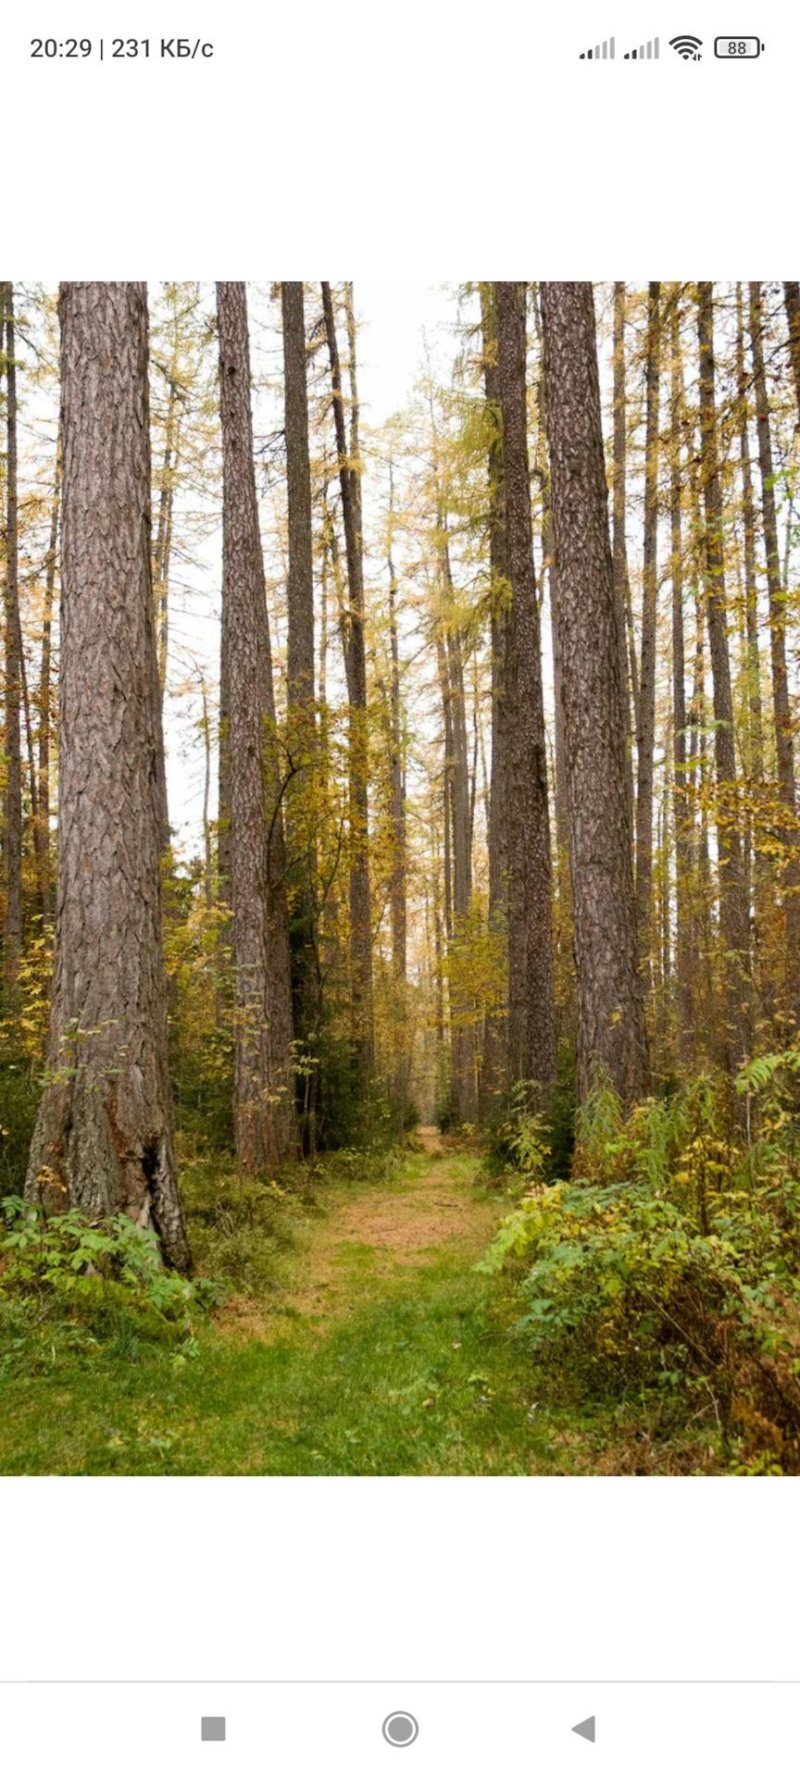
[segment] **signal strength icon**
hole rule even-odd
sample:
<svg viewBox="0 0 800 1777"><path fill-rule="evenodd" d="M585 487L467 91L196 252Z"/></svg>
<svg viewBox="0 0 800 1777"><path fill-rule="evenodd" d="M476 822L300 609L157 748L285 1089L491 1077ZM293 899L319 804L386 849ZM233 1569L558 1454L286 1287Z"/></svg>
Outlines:
<svg viewBox="0 0 800 1777"><path fill-rule="evenodd" d="M625 54L624 59L660 59L660 40L658 36Z"/></svg>
<svg viewBox="0 0 800 1777"><path fill-rule="evenodd" d="M579 59L615 59L615 38L613 37L581 53Z"/></svg>
<svg viewBox="0 0 800 1777"><path fill-rule="evenodd" d="M670 40L670 46L674 48L681 58L685 60L699 61L701 58L700 51L702 47L702 40L692 34L685 34Z"/></svg>

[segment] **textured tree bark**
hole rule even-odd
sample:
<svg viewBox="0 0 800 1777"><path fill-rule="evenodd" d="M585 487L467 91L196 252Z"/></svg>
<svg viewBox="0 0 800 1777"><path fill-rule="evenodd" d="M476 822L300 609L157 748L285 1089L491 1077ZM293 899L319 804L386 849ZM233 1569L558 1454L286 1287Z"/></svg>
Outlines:
<svg viewBox="0 0 800 1777"><path fill-rule="evenodd" d="M38 792L37 853L42 914L46 921L53 916L50 845L50 774L52 711L52 631L61 495L62 453L61 431L59 426L57 445L50 528L45 570L45 588L38 695L36 699L38 723L37 746L37 782Z"/></svg>
<svg viewBox="0 0 800 1777"><path fill-rule="evenodd" d="M639 680L627 554L626 525L627 498L626 493L627 451L625 327L626 319L626 287L624 282L615 282L613 314L613 456L612 479L612 547L615 594L622 651L622 676L626 700L626 744L628 756L628 783L633 823L633 751L631 741L631 706L636 729L639 721Z"/></svg>
<svg viewBox="0 0 800 1777"><path fill-rule="evenodd" d="M673 290L670 320L671 426L670 451L670 522L672 602L672 670L673 798L675 841L676 950L678 1054L683 1065L691 1061L694 1049L694 1008L693 977L695 961L692 931L691 886L692 856L691 828L688 809L687 752L687 717L685 685L683 527L683 453L684 389L678 290Z"/></svg>
<svg viewBox="0 0 800 1777"><path fill-rule="evenodd" d="M393 477L390 463L390 544L387 556L391 677L390 682L390 727L391 749L390 772L390 818L392 841L392 858L390 878L390 912L392 947L392 970L395 981L402 987L407 981L407 860L405 761L405 747L401 691L399 641L397 617L397 580L391 545L391 530L393 519Z"/></svg>
<svg viewBox="0 0 800 1777"><path fill-rule="evenodd" d="M314 1150L319 1076L313 1058L313 1044L321 1011L313 891L315 876L315 778L317 759L315 692L313 554L304 289L302 282L281 284L283 336L285 433L287 460L288 539L287 744L292 781L287 790L286 816L290 869L290 938L294 1034L302 1049L303 1147Z"/></svg>
<svg viewBox="0 0 800 1777"><path fill-rule="evenodd" d="M583 1100L597 1079L606 1076L627 1104L647 1091L648 1066L641 983L638 968L629 804L627 790L625 690L608 518L592 286L588 283L544 283L541 288L546 399L556 564L556 618L562 664L562 688L567 756L578 1010L578 1091Z"/></svg>
<svg viewBox="0 0 800 1777"><path fill-rule="evenodd" d="M737 283L737 392L738 396L740 463L742 486L742 503L745 609L747 648L748 705L752 777L758 783L762 781L764 772L763 745L763 721L760 668L757 585L755 547L756 529L749 433L747 392L744 356L744 324L742 286Z"/></svg>
<svg viewBox="0 0 800 1777"><path fill-rule="evenodd" d="M287 462L288 536L289 555L288 586L287 692L290 708L314 708L314 622L312 518L304 298L303 283L282 283L281 288L283 335L285 427Z"/></svg>
<svg viewBox="0 0 800 1777"><path fill-rule="evenodd" d="M369 858L369 773L363 565L361 526L360 472L348 446L341 372L331 285L322 283L322 300L330 364L349 595L345 644L349 707L350 910L350 949L353 1045L357 1069L365 1081L372 1074L374 1062L371 896ZM352 304L347 309L352 330Z"/></svg>
<svg viewBox="0 0 800 1777"><path fill-rule="evenodd" d="M764 790L763 712L762 707L757 578L756 573L756 524L749 436L748 385L745 366L743 286L740 281L736 286L736 363L739 434L739 461L742 490L742 528L743 534L745 649L747 692L747 772L750 780L743 829L743 865L747 895L753 902L753 953L757 960L766 907L771 898L770 873L762 853L753 849L753 811ZM763 999L764 981L762 975L760 986Z"/></svg>
<svg viewBox="0 0 800 1777"><path fill-rule="evenodd" d="M25 1195L54 1209L70 1203L94 1218L123 1210L142 1226L155 1228L166 1263L186 1270L189 1256L175 1172L167 1056L166 989L161 942L158 761L159 715L150 551L150 471L146 286L142 284L63 284L60 299L62 350L63 482L58 879L56 946L49 1057L50 1079L42 1099L31 1149Z"/></svg>
<svg viewBox="0 0 800 1777"><path fill-rule="evenodd" d="M405 1124L409 1102L412 1056L407 988L408 958L408 849L406 811L406 743L401 681L399 636L397 611L398 585L393 553L394 507L393 466L390 460L387 566L390 667L387 718L387 737L389 745L389 812L390 848L389 900L393 994L392 1006L393 1098Z"/></svg>
<svg viewBox="0 0 800 1777"><path fill-rule="evenodd" d="M442 503L437 523L440 542L443 612L439 649L446 747L445 759L446 807L449 812L449 854L446 848L446 875L448 863L451 888L451 912L450 939L458 943L463 937L472 902L472 841L470 780L467 735L463 645L460 627L453 613L454 596L447 529L447 515ZM465 994L453 992L452 984L450 994L453 1110L459 1123L473 1121L476 1111L476 1094L474 1006Z"/></svg>
<svg viewBox="0 0 800 1777"><path fill-rule="evenodd" d="M510 1079L533 1082L540 1099L547 1095L555 1077L555 1022L553 968L552 894L546 745L541 666L541 638L533 553L527 426L526 373L526 286L507 282L494 284L499 396L501 413L507 559L512 592L508 649L508 773L514 791L508 802L508 914L509 982L508 1043Z"/></svg>
<svg viewBox="0 0 800 1777"><path fill-rule="evenodd" d="M231 897L234 982L234 1131L238 1159L248 1169L272 1168L295 1149L295 1128L291 997L285 851L270 642L254 468L249 345L245 286L237 282L217 285L223 466L223 616L228 702Z"/></svg>
<svg viewBox="0 0 800 1777"><path fill-rule="evenodd" d="M798 425L800 425L800 283L795 282L784 282L784 297L788 328L790 358L796 394L798 413Z"/></svg>
<svg viewBox="0 0 800 1777"><path fill-rule="evenodd" d="M643 586L637 733L636 861L636 909L642 974L646 984L650 976L650 929L652 914L653 783L655 728L655 687L657 614L658 452L660 366L660 286L656 281L649 284L646 353L646 413Z"/></svg>
<svg viewBox="0 0 800 1777"><path fill-rule="evenodd" d="M779 796L788 817L782 838L785 849L783 874L786 947L786 991L788 1006L797 1020L800 1016L800 837L797 826L794 744L787 664L786 639L787 607L782 585L775 496L775 478L763 346L763 309L760 283L751 282L749 290L749 313L762 499L762 510L769 608L769 627L773 710Z"/></svg>
<svg viewBox="0 0 800 1777"><path fill-rule="evenodd" d="M21 737L22 664L19 602L17 450L17 408L14 285L9 282L0 285L0 351L4 348L6 376L6 529L5 544L6 565L4 595L5 709L4 732L5 776L3 841L5 904L3 961L6 985L13 991L16 984L21 956L23 924L22 884L22 782Z"/></svg>
<svg viewBox="0 0 800 1777"><path fill-rule="evenodd" d="M169 577L171 558L175 478L178 470L180 439L180 416L178 410L178 389L176 353L173 357L168 376L168 401L160 494L154 553L154 574L157 617L157 646L159 682L162 700L166 687L169 647Z"/></svg>
<svg viewBox="0 0 800 1777"><path fill-rule="evenodd" d="M487 465L489 523L491 666L491 754L488 829L488 926L503 946L503 970L508 982L506 885L507 845L506 676L507 672L510 589L507 554L501 418L498 379L494 285L480 284L484 384L489 430ZM491 1013L486 1022L481 1083L483 1101L488 1104L507 1081L507 1020L501 1012Z"/></svg>
<svg viewBox="0 0 800 1777"><path fill-rule="evenodd" d="M727 619L723 540L723 512L716 423L713 294L711 283L698 284L698 331L700 362L700 411L701 463L705 524L706 608L714 695L715 751L721 935L726 1006L723 1062L733 1073L749 1053L751 1022L749 943L749 912L744 886Z"/></svg>

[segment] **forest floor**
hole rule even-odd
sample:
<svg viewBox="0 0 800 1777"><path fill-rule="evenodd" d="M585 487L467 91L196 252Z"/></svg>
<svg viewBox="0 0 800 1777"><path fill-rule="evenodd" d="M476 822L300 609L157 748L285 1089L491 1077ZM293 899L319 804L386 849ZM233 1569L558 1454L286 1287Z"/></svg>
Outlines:
<svg viewBox="0 0 800 1777"><path fill-rule="evenodd" d="M115 1336L96 1339L82 1327L18 1329L0 1360L0 1471L7 1473L289 1474L508 1474L597 1472L599 1427L576 1425L574 1414L539 1416L526 1355L493 1296L490 1280L474 1270L509 1202L488 1184L478 1156L423 1129L412 1147L395 1153L381 1178L352 1176L324 1186L311 1213L302 1217L266 1288L233 1293L184 1347L171 1350L120 1327Z"/></svg>

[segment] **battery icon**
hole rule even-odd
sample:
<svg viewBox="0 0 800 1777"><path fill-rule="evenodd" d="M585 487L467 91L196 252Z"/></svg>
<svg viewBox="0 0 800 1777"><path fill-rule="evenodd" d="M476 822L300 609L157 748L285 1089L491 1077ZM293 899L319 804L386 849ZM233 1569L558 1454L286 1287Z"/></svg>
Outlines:
<svg viewBox="0 0 800 1777"><path fill-rule="evenodd" d="M735 60L755 59L766 49L764 44L757 36L716 37L714 46L715 56L719 58Z"/></svg>

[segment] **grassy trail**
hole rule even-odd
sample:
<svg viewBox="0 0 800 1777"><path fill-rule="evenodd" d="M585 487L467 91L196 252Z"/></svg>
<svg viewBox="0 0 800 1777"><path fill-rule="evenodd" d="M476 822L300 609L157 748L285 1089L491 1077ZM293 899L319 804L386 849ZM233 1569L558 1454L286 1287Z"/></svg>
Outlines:
<svg viewBox="0 0 800 1777"><path fill-rule="evenodd" d="M503 1209L481 1186L476 1156L442 1146L434 1131L421 1131L418 1149L407 1154L385 1183L337 1183L325 1196L323 1214L305 1224L300 1246L285 1257L280 1288L265 1297L234 1297L199 1334L191 1359L147 1343L87 1345L83 1331L68 1345L39 1339L36 1354L0 1380L0 1470L7 1473L500 1474L555 1472L571 1467L533 1418L526 1358L490 1306L488 1282L473 1270Z"/></svg>

